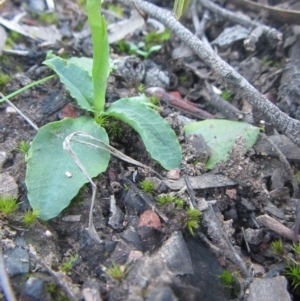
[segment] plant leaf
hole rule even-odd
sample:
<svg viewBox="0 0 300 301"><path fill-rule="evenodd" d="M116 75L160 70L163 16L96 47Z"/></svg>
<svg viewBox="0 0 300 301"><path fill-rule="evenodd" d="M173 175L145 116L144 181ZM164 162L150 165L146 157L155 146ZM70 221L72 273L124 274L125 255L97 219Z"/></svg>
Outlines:
<svg viewBox="0 0 300 301"><path fill-rule="evenodd" d="M206 164L207 169L212 169L217 163L229 160L229 154L232 149L237 137L242 136L245 140L246 143L245 148L245 152L253 146L257 140L260 129L251 125L247 123L225 120L221 120L211 119L208 120L190 123L185 126L184 129L186 135L189 136L193 134L201 134L208 145L211 148L212 152Z"/></svg>
<svg viewBox="0 0 300 301"><path fill-rule="evenodd" d="M107 79L109 72L109 46L105 18L101 14L101 1L97 0L88 0L87 3L88 20L91 30L93 49L93 65L92 74L94 97L94 101L95 113L98 114L104 111L105 105L105 95L107 84Z"/></svg>
<svg viewBox="0 0 300 301"><path fill-rule="evenodd" d="M70 63L75 64L81 67L87 71L92 78L93 59L92 58L84 57L72 57L68 59L69 64ZM108 79L109 74L116 68L115 63L115 61L109 58L109 68L107 76Z"/></svg>
<svg viewBox="0 0 300 301"><path fill-rule="evenodd" d="M89 73L90 77L92 77L92 72L93 60L92 58L84 57L72 57L68 59L68 63L74 64L80 67L85 70Z"/></svg>
<svg viewBox="0 0 300 301"><path fill-rule="evenodd" d="M138 132L142 139L148 152L150 153L151 157L159 162L162 166L168 170L174 168L179 167L181 160L181 150L175 133L167 122L157 113L142 103L129 98L125 98L117 101L112 104L111 105L106 112L107 115L112 116L128 124Z"/></svg>
<svg viewBox="0 0 300 301"><path fill-rule="evenodd" d="M192 0L175 0L173 7L173 12L176 17L176 18L178 21L185 10L186 10L191 1Z"/></svg>
<svg viewBox="0 0 300 301"><path fill-rule="evenodd" d="M83 68L76 63L69 62L57 56L56 56L43 62L43 63L56 72L59 77L61 81L69 91L72 97L75 98L79 106L84 109L93 112L93 102L94 104L93 95L93 88L92 79L88 71Z"/></svg>
<svg viewBox="0 0 300 301"><path fill-rule="evenodd" d="M63 140L70 134L77 131L83 131L108 144L108 138L105 130L96 124L94 120L84 116L76 119L67 118L61 121L50 123L40 129L34 139L29 150L26 175L26 184L28 191L28 199L33 209L39 211L41 219L46 220L57 216L63 209L67 207L73 198L77 195L79 190L88 180L79 169L72 159L63 149ZM109 152L77 143L73 143L72 147L81 162L84 166L90 177L94 177L106 170L110 157ZM72 176L68 177L66 172L69 172Z"/></svg>

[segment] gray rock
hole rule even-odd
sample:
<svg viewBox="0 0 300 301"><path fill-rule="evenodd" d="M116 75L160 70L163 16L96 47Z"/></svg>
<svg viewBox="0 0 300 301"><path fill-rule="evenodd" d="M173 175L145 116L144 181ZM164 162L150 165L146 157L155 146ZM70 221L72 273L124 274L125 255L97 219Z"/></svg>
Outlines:
<svg viewBox="0 0 300 301"><path fill-rule="evenodd" d="M267 301L291 301L291 298L287 290L287 281L285 277L281 276L279 276L272 278L258 279L254 279L249 288L249 294L248 301L256 301L260 300Z"/></svg>
<svg viewBox="0 0 300 301"><path fill-rule="evenodd" d="M167 74L159 69L160 68L153 68L149 70L148 70L145 75L145 86L146 88L153 87L160 87L166 89L169 85L169 78Z"/></svg>
<svg viewBox="0 0 300 301"><path fill-rule="evenodd" d="M82 294L85 300L101 301L103 300L101 296L100 289L100 285L96 280L90 279L89 278L82 286Z"/></svg>
<svg viewBox="0 0 300 301"><path fill-rule="evenodd" d="M256 209L252 202L247 199L242 197L241 200L241 205L248 211L255 211Z"/></svg>
<svg viewBox="0 0 300 301"><path fill-rule="evenodd" d="M7 155L6 152L2 151L0 151L0 170L1 170L3 165L7 159Z"/></svg>
<svg viewBox="0 0 300 301"><path fill-rule="evenodd" d="M46 9L46 4L44 0L29 0L28 2L27 0L29 10L35 12L44 12Z"/></svg>
<svg viewBox="0 0 300 301"><path fill-rule="evenodd" d="M29 271L29 255L27 251L23 249L17 248L13 249L11 249L4 251L4 257L6 270L9 276L14 276L20 274L28 273Z"/></svg>
<svg viewBox="0 0 300 301"><path fill-rule="evenodd" d="M24 300L50 300L47 298L47 294L45 289L45 285L44 281L38 278L32 277L31 277L26 281L25 285L21 294L20 301Z"/></svg>
<svg viewBox="0 0 300 301"><path fill-rule="evenodd" d="M145 75L145 68L143 62L138 57L134 56L130 56L122 58L117 64L118 70L118 71L122 77L126 80L127 83L136 84L140 83L143 79Z"/></svg>
<svg viewBox="0 0 300 301"><path fill-rule="evenodd" d="M278 189L282 189L285 185L286 178L283 172L282 173L282 168L277 168L272 172L271 179L271 189L273 190Z"/></svg>
<svg viewBox="0 0 300 301"><path fill-rule="evenodd" d="M265 209L265 212L270 214L283 220L285 220L285 216L283 211L282 209L277 207L270 203L269 203Z"/></svg>
<svg viewBox="0 0 300 301"><path fill-rule="evenodd" d="M279 149L284 155L287 159L294 160L299 160L300 156L300 148L293 143L287 136L283 135L273 135L268 137ZM257 142L254 147L255 151L259 154L267 156L278 157L278 153L277 153L269 142L264 139L260 138Z"/></svg>
<svg viewBox="0 0 300 301"><path fill-rule="evenodd" d="M121 237L129 243L133 245L137 250L142 250L142 246L141 242L137 233L133 227L129 227L129 228L125 230L121 236Z"/></svg>
<svg viewBox="0 0 300 301"><path fill-rule="evenodd" d="M117 205L114 196L111 196L110 203L110 209L111 215L108 222L108 225L112 228L116 230L122 230L124 227L122 223L124 215L121 210Z"/></svg>
<svg viewBox="0 0 300 301"><path fill-rule="evenodd" d="M232 208L227 211L225 211L224 216L226 220L232 219L234 221L238 220L238 214L236 209L234 208Z"/></svg>
<svg viewBox="0 0 300 301"><path fill-rule="evenodd" d="M156 287L153 287L149 289L145 297L147 301L177 301L178 299L173 293L172 289L168 286L160 286Z"/></svg>
<svg viewBox="0 0 300 301"><path fill-rule="evenodd" d="M251 229L249 228L245 230L245 234L247 242L251 244L256 245L260 244L262 242L263 236L262 229Z"/></svg>
<svg viewBox="0 0 300 301"><path fill-rule="evenodd" d="M191 135L187 137L186 136L186 141L189 147L186 151L187 155L191 158L188 160L197 160L203 163L205 163L209 157L211 153L211 149L210 148L205 141L202 135Z"/></svg>
<svg viewBox="0 0 300 301"><path fill-rule="evenodd" d="M236 25L232 27L227 27L212 43L212 45L217 45L221 47L227 47L231 46L234 42L245 39L245 38L249 36L250 30L240 25Z"/></svg>
<svg viewBox="0 0 300 301"><path fill-rule="evenodd" d="M273 265L269 266L269 271L265 274L264 274L263 278L272 278L276 276L278 276L283 273L285 268L286 268L286 263L284 262L280 262Z"/></svg>

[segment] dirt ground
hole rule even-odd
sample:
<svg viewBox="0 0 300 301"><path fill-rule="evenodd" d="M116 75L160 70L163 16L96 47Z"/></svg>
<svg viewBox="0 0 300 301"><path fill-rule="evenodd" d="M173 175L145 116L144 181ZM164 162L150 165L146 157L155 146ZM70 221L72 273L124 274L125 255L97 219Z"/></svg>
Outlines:
<svg viewBox="0 0 300 301"><path fill-rule="evenodd" d="M93 212L95 228L102 242L97 244L87 233L92 190L89 184L84 185L68 207L57 217L47 221L38 219L31 225L24 225L24 214L31 210L25 185L26 161L24 154L19 150L21 141L31 142L37 133L20 115L5 102L0 103L0 109L1 195L10 195L18 199L18 208L12 215L0 214L0 232L2 252L13 291L19 300L217 300L253 300L253 280L283 276L287 300L300 300L299 288L286 271L290 264L300 265L293 241L298 234L295 228L299 227L299 147L267 121L260 111L248 104L237 91L228 91L224 80L195 55L187 50L173 32L164 40L151 40L152 46L163 46L148 56L128 49L129 45L138 45L158 25L150 21L126 36L122 43L116 42L110 45L111 58L122 62L110 74L106 96L108 104L120 98L139 95L142 91L158 98L161 115L169 122L178 137L183 153L180 169L167 172L148 154L139 136L128 126L118 121L110 120L122 133L109 132L111 145L128 156L150 167L158 173L162 179L152 172L123 161L113 156L106 171L93 180L97 186L95 206ZM283 41L273 44L263 35L252 52L244 48L243 30L232 27L237 25L211 12L205 25L204 36L217 53L259 91L290 117L300 120L298 66L299 26L276 17L238 8L230 1L222 1L222 7L243 13L254 20L277 30L283 34ZM5 27L10 51L3 51L0 57L0 92L7 95L32 82L54 73L42 64L49 50L67 57L92 56L90 36L85 34L86 14L77 1L57 1L53 19L47 23L42 12L32 12L36 7L28 0L23 24L41 26L55 25L61 35L61 40L47 45L22 35L12 35L12 31ZM245 121L261 128L259 139L248 152L244 153L245 142L241 138L236 140L229 159L208 170L204 165L211 152L203 139L184 137L183 127L186 122L202 120L207 118L221 118ZM10 99L39 128L53 121L85 115L56 76ZM130 16L133 7L125 3L110 2L104 5L104 14L110 24ZM202 5L193 5L179 21L193 32L207 11ZM192 234L186 226L187 217L186 208L193 201L202 214L197 227ZM6 1L0 11L3 18L11 19L24 9L25 1ZM172 194L184 201L183 207L170 203L162 205L156 201L163 194ZM231 272L235 280L230 284L224 284L220 275L225 268ZM153 191L147 192L141 188L141 182L146 179L154 184ZM274 242L283 242L284 255L275 252ZM158 5L171 9L173 4L166 1ZM219 36L226 29L236 34ZM117 9L124 11L122 17L116 17ZM7 300L3 288L0 300ZM150 89L159 86L163 91ZM195 9L199 19L195 22ZM9 75L9 79L4 81L4 75Z"/></svg>

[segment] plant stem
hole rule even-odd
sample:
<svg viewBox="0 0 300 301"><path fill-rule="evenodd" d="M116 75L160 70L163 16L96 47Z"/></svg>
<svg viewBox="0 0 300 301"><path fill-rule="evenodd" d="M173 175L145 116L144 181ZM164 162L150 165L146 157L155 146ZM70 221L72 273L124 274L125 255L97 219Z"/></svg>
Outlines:
<svg viewBox="0 0 300 301"><path fill-rule="evenodd" d="M91 30L92 37L93 51L93 62L92 77L93 81L94 101L95 118L97 118L102 111L104 111L105 105L105 95L107 83L108 68L109 60L109 47L106 26L105 20L101 13L101 1L97 0L88 0L87 5L88 19Z"/></svg>

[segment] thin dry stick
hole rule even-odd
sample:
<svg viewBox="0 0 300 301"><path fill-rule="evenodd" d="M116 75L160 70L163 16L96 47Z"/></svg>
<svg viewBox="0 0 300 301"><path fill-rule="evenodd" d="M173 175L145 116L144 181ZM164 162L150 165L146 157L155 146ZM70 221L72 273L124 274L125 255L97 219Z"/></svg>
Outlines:
<svg viewBox="0 0 300 301"><path fill-rule="evenodd" d="M291 118L281 111L264 96L259 92L243 77L229 65L218 56L217 54L207 47L196 37L190 31L180 24L170 12L142 0L132 0L139 9L145 12L152 17L157 19L164 24L185 43L214 71L222 78L231 90L239 94L254 107L262 112L268 122L291 138L293 142L300 146L300 122Z"/></svg>
<svg viewBox="0 0 300 301"><path fill-rule="evenodd" d="M186 184L188 195L189 193L190 201L190 208L194 209L195 208L197 207L196 203L196 199L194 190L192 186L189 178L188 175L184 174L183 177Z"/></svg>
<svg viewBox="0 0 300 301"><path fill-rule="evenodd" d="M1 93L0 92L0 96L4 99L6 103L8 103L9 106L13 107L20 116L37 131L38 131L38 129L37 125L36 125L25 115L11 102L10 102L8 98L6 97Z"/></svg>
<svg viewBox="0 0 300 301"><path fill-rule="evenodd" d="M70 145L70 142L74 135L78 135L79 132L74 132L66 137L63 143L63 148L71 157L74 161L78 167L87 178L90 183L92 187L92 196L89 215L89 219L88 232L92 239L93 239L100 244L102 243L95 228L93 221L93 211L96 193L96 184L94 183L84 167L72 149Z"/></svg>
<svg viewBox="0 0 300 301"><path fill-rule="evenodd" d="M202 17L201 22L200 22L198 18L197 6L197 2L198 1L194 0L191 7L192 14L192 18L195 29L195 35L200 39L201 39L204 44L209 48L213 49L208 40L205 34L205 27L207 23L210 19L210 15L208 10L205 10Z"/></svg>

